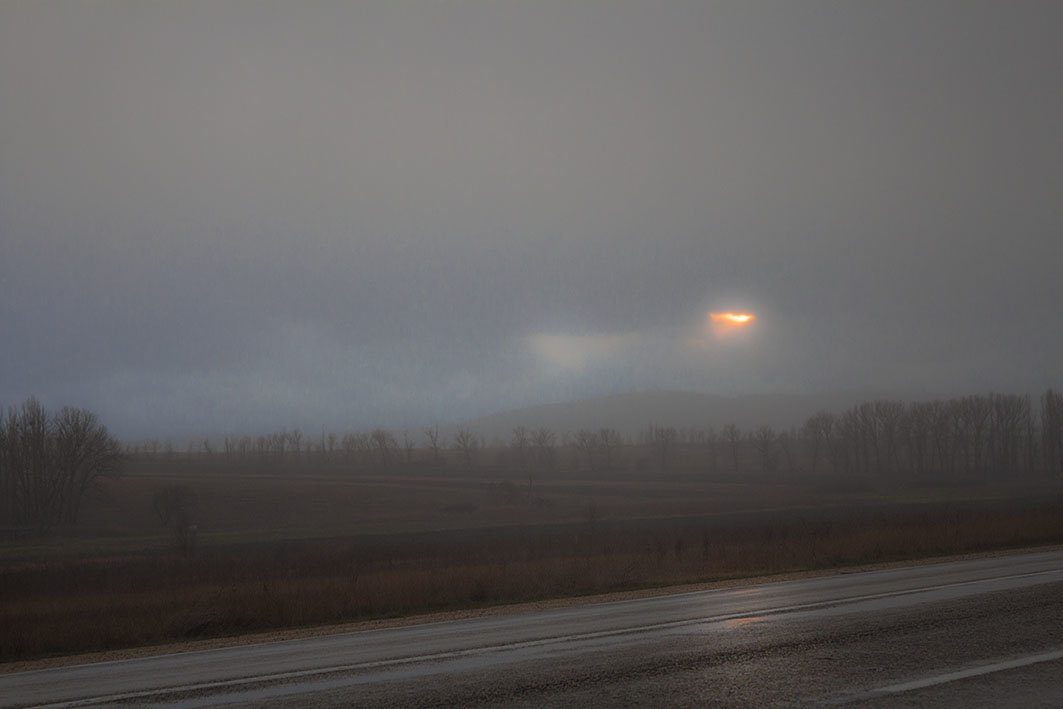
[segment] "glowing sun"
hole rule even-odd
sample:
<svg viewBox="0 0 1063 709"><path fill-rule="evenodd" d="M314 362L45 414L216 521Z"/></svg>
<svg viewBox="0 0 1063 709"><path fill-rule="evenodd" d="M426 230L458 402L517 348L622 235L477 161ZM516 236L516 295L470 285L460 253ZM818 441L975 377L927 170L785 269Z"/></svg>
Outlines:
<svg viewBox="0 0 1063 709"><path fill-rule="evenodd" d="M714 335L719 336L723 336L744 329L753 323L756 319L755 314L744 312L724 312L720 313L712 312L709 315L709 324Z"/></svg>
<svg viewBox="0 0 1063 709"><path fill-rule="evenodd" d="M750 323L755 320L755 315L748 313L734 313L729 312L725 313L710 313L710 317L713 322L725 322L738 325L742 325Z"/></svg>

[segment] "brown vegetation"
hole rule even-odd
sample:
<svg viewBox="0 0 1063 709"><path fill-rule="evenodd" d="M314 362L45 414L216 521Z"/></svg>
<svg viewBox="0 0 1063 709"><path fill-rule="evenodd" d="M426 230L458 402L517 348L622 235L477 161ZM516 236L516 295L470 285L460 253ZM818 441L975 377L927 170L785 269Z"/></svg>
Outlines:
<svg viewBox="0 0 1063 709"><path fill-rule="evenodd" d="M678 520L644 524L604 524L589 509L582 524L552 528L517 528L510 532L400 535L354 539L294 541L212 548L192 557L169 554L143 554L12 563L0 571L0 660L159 643L173 640L237 634L270 628L319 624L712 579L1051 542L1063 541L1063 505L1057 504L1019 508L938 506L859 514L811 514L747 520L722 526L710 520Z"/></svg>

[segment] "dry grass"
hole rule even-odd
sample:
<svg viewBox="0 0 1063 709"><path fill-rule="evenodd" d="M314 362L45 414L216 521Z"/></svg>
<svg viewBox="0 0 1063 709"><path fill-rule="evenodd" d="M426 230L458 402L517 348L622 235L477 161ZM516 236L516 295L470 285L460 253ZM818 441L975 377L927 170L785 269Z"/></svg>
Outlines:
<svg viewBox="0 0 1063 709"><path fill-rule="evenodd" d="M1002 502L1014 498L1056 500L1060 482L918 486L847 477L707 473L689 467L666 475L637 468L592 472L570 468L528 472L482 459L473 469L396 466L376 470L332 461L279 463L210 459L145 459L87 499L79 525L48 539L9 542L0 547L0 662L285 628L319 625L709 580L1063 541L1063 507L1057 502L1038 505ZM192 556L178 555L152 509L152 494L167 485L185 485L198 495L199 548Z"/></svg>
<svg viewBox="0 0 1063 709"><path fill-rule="evenodd" d="M705 580L1063 541L1063 505L1057 502L1038 506L1006 506L908 508L857 514L820 513L718 524L686 520L602 523L590 514L582 523L554 528L519 528L506 533L477 534L470 532L274 542L203 549L190 559L164 552L9 561L0 572L0 661L160 643L182 639L223 636L281 627L304 626Z"/></svg>

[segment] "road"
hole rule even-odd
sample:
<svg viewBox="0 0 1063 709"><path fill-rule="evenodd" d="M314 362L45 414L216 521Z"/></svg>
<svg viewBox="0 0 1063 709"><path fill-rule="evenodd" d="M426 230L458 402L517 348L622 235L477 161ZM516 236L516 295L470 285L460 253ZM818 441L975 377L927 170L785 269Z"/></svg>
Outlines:
<svg viewBox="0 0 1063 709"><path fill-rule="evenodd" d="M286 706L426 706L716 705L989 706L1063 706L1063 552L1047 552L907 567L513 614L0 675L0 703L6 706L125 704L193 707L223 704Z"/></svg>

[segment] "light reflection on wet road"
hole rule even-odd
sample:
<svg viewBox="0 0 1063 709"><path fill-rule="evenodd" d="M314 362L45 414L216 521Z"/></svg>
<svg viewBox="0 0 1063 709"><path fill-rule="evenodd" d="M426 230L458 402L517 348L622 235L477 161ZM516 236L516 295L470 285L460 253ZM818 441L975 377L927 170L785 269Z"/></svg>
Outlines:
<svg viewBox="0 0 1063 709"><path fill-rule="evenodd" d="M563 692L600 692L638 677L640 667L687 667L675 658L701 657L713 674L723 671L728 652L738 652L743 664L762 654L760 676L770 676L774 649L801 643L787 634L841 633L844 627L859 629L878 618L916 616L930 609L969 608L977 600L1037 595L1063 581L1063 552L1049 552L866 572L724 590L691 593L248 646L0 676L0 696L6 706L74 701L202 706L220 703L305 702L312 693L316 702L427 703L439 698L439 678L466 678L488 699L514 678L524 677L524 686L541 686L545 676L576 676L610 657L595 677L613 677L566 684ZM830 683L808 687L808 692L858 692L875 688L873 671L864 684L836 688ZM682 704L684 697L648 695L646 702ZM935 611L929 619L915 624L931 625L949 614ZM638 686L653 692L658 671ZM809 663L808 658L791 658L793 667ZM471 698L451 697L449 702L471 703ZM509 705L517 700L508 694L498 700ZM1021 643L1012 642L1009 653L1016 656ZM727 702L727 697L711 695L707 700ZM785 702L809 698L786 695ZM875 654L873 644L860 652Z"/></svg>

